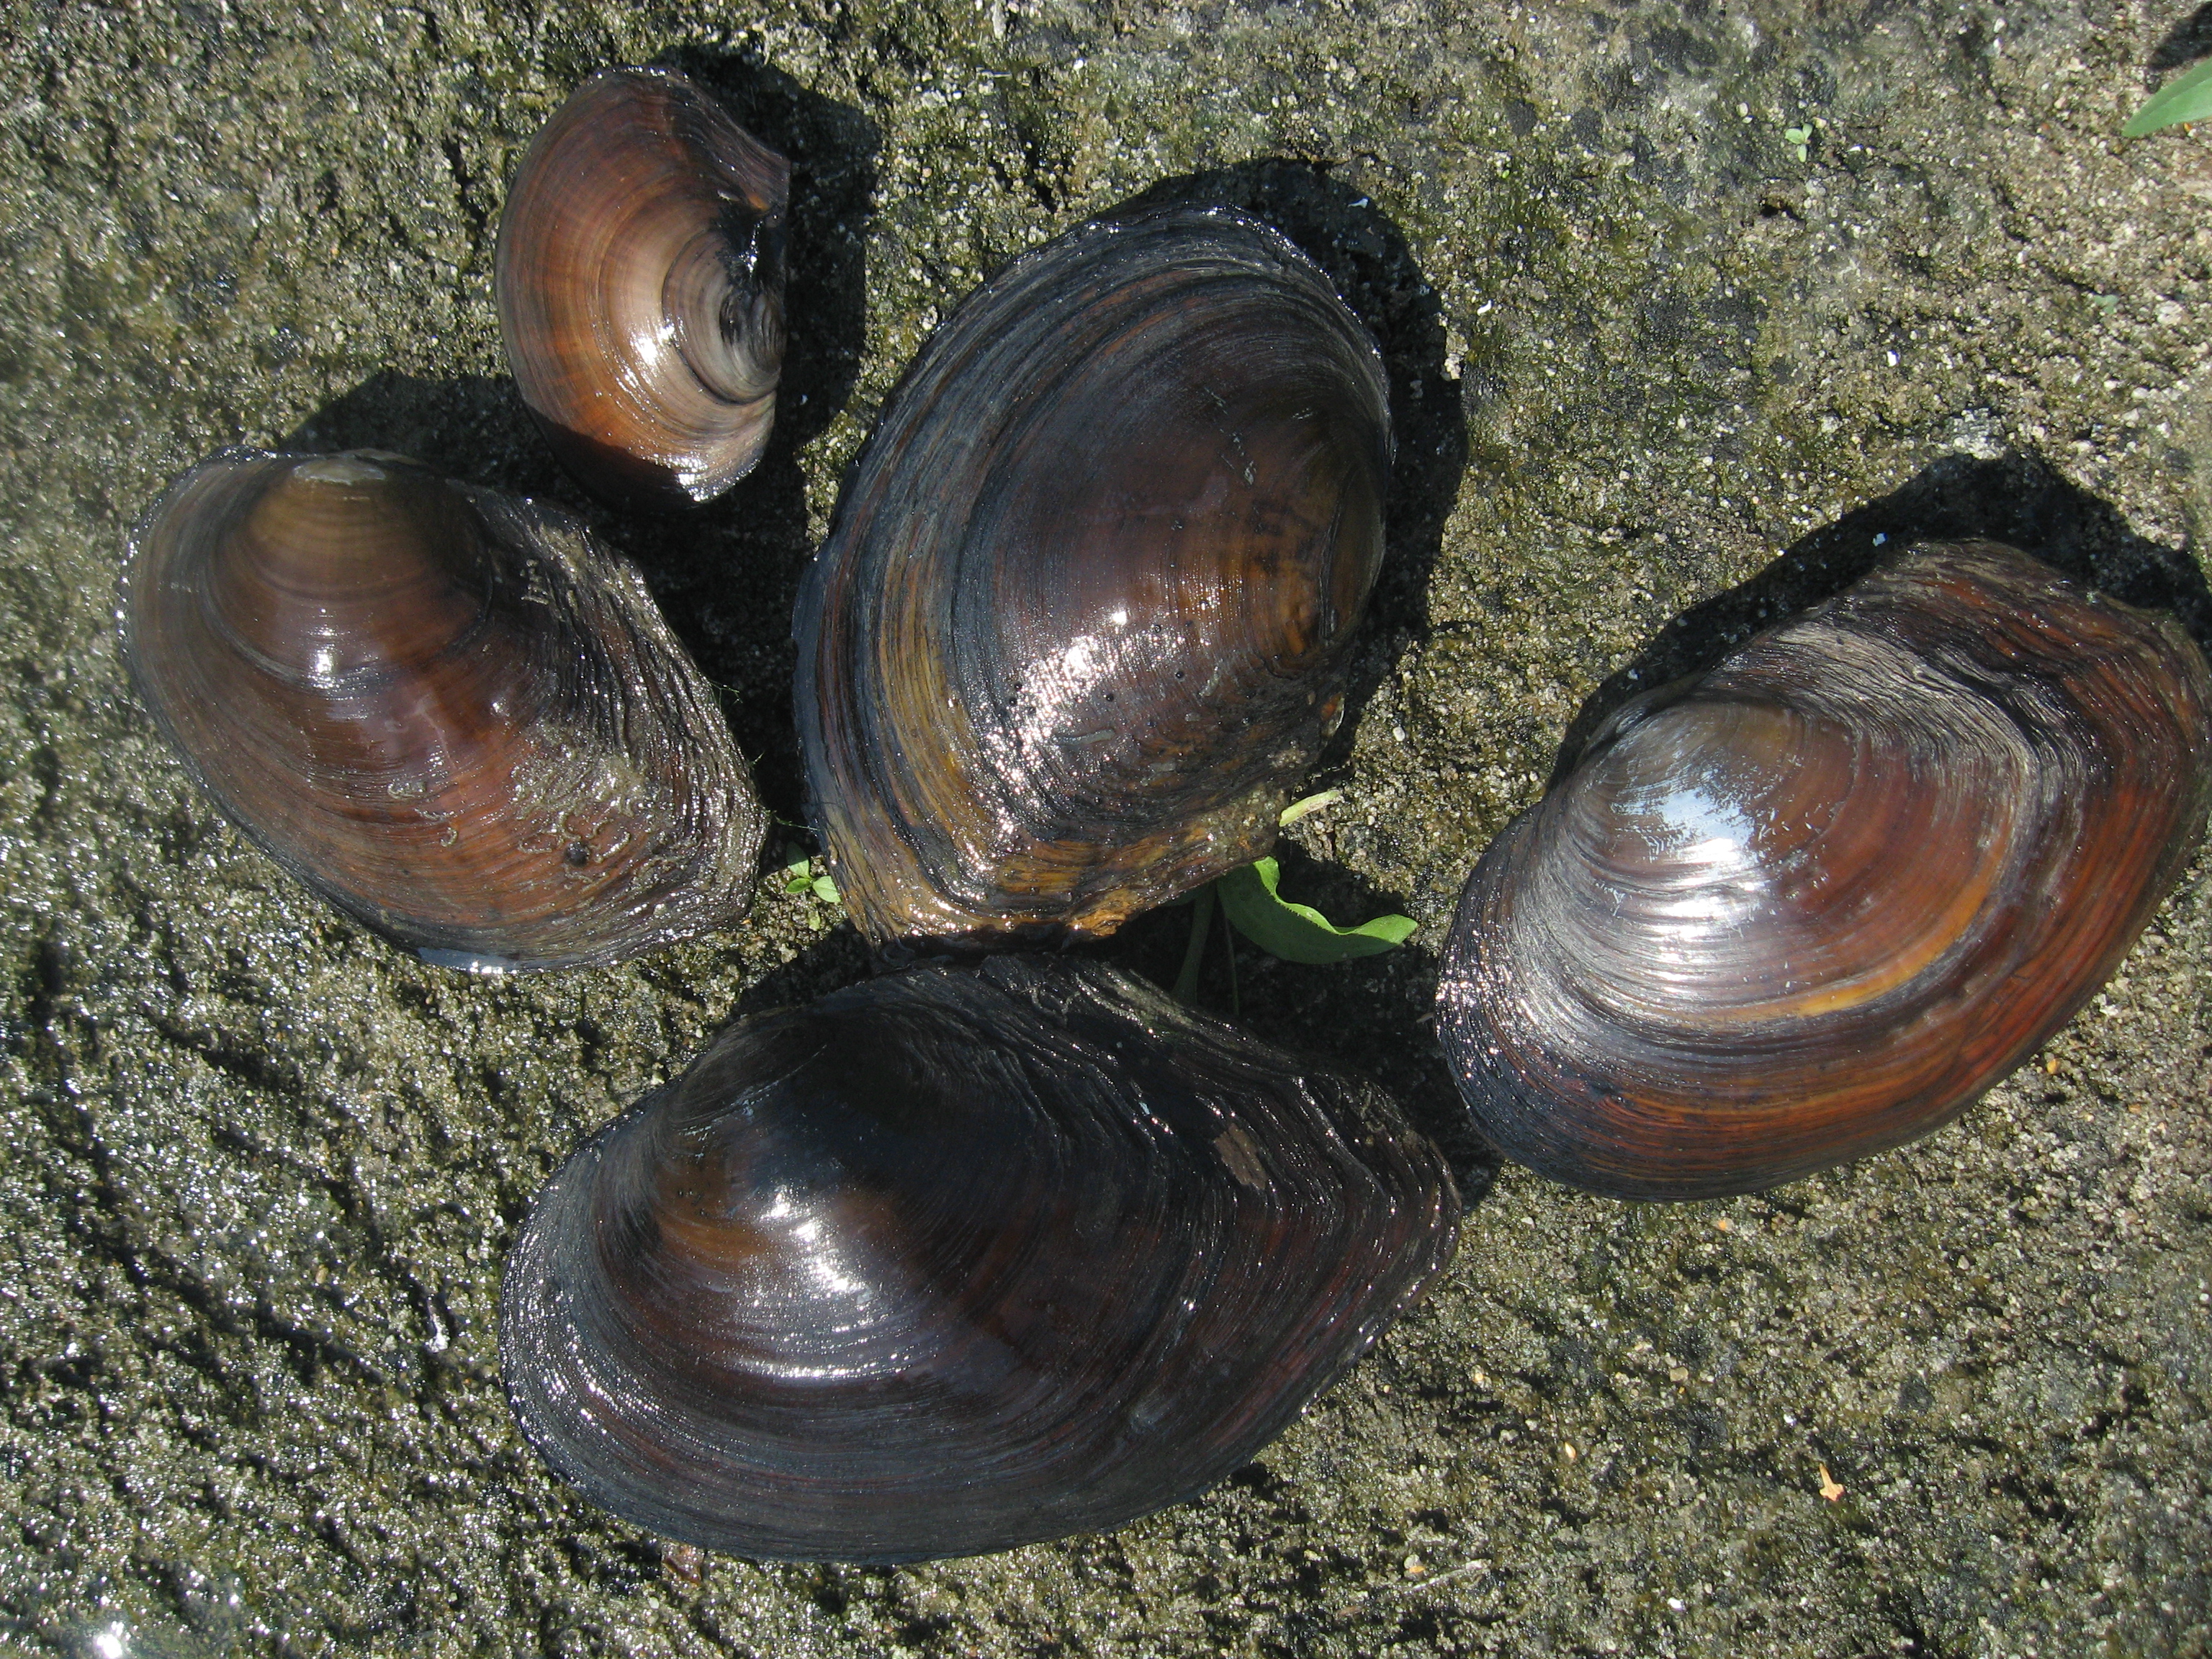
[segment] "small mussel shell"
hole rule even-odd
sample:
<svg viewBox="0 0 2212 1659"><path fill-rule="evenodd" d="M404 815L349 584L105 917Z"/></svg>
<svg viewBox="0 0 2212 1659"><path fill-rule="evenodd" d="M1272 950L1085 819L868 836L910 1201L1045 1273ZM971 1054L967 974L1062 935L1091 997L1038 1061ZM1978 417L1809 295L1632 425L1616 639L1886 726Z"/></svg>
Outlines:
<svg viewBox="0 0 2212 1659"><path fill-rule="evenodd" d="M599 73L574 94L534 139L514 180L501 220L494 283L503 340L518 391L564 464L595 492L622 506L662 508L710 501L753 467L769 435L784 348L784 242L789 167L783 157L750 137L688 78L671 71L624 68Z"/></svg>
<svg viewBox="0 0 2212 1659"><path fill-rule="evenodd" d="M2212 686L2203 655L2178 625L2084 591L2014 549L1979 542L1923 545L1791 623L1753 639L1708 672L1630 702L1599 728L1571 775L1493 842L1466 887L1443 967L1439 1028L1479 1128L1508 1154L1559 1180L1623 1197L1692 1199L1752 1191L1908 1141L1944 1123L2041 1045L2108 976L2186 864L2212 796Z"/></svg>
<svg viewBox="0 0 2212 1659"><path fill-rule="evenodd" d="M525 1431L557 1470L606 1509L664 1535L753 1558L895 1561L981 1553L1119 1523L1199 1493L1254 1455L1420 1295L1449 1258L1460 1206L1446 1167L1371 1085L1280 1053L1109 969L1067 957L1014 957L970 966L926 965L727 1028L693 1066L580 1149L540 1196L505 1273L501 1348L507 1389Z"/></svg>
<svg viewBox="0 0 2212 1659"><path fill-rule="evenodd" d="M799 604L796 708L812 794L841 894L863 933L878 941L939 939L979 946L1092 937L1268 849L1284 797L1340 714L1347 647L1377 569L1389 446L1385 380L1376 347L1316 267L1273 230L1228 211L1180 211L1082 226L1000 270L933 336L892 398L850 479Z"/></svg>
<svg viewBox="0 0 2212 1659"><path fill-rule="evenodd" d="M749 903L765 818L709 689L667 629L639 577L564 513L447 481L403 458L368 452L317 457L231 451L201 464L171 489L136 535L124 586L124 647L143 702L219 808L295 876L380 933L440 964L490 970L609 963L742 915Z"/></svg>

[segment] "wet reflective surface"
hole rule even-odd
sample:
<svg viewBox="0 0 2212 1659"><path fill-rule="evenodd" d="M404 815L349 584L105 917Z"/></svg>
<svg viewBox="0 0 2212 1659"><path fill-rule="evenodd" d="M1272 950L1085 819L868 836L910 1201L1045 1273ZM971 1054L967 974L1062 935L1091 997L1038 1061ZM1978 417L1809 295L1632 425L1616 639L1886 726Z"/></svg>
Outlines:
<svg viewBox="0 0 2212 1659"><path fill-rule="evenodd" d="M2110 974L2197 848L2212 794L2212 684L2202 653L2176 624L2092 595L2008 546L1944 544L1911 552L1805 617L1751 641L1705 676L1638 698L1599 728L1575 772L1486 852L1462 900L1439 990L1440 1029L1479 1128L1510 1154L1557 1178L1631 1197L1694 1197L1753 1190L1911 1139L1946 1121L2044 1042Z"/></svg>
<svg viewBox="0 0 2212 1659"><path fill-rule="evenodd" d="M501 335L517 389L562 459L592 490L618 504L658 510L711 501L752 468L769 439L784 350L784 237L790 173L786 159L750 137L685 76L665 70L629 68L604 70L580 86L533 140L508 189L500 222L495 283Z"/></svg>
<svg viewBox="0 0 2212 1659"><path fill-rule="evenodd" d="M1267 850L1279 811L1341 711L1345 663L1382 551L1381 507L1390 441L1382 366L1372 342L1312 264L1274 231L1226 210L1161 213L1085 226L1012 264L962 305L908 373L841 496L836 525L799 599L795 705L812 795L841 893L871 939L1044 944L1112 933L1122 921Z"/></svg>
<svg viewBox="0 0 2212 1659"><path fill-rule="evenodd" d="M742 916L749 904L765 817L708 685L665 624L636 573L560 510L450 482L400 457L369 452L307 458L232 451L201 465L174 485L137 532L125 582L124 644L140 696L194 776L223 811L290 873L382 935L440 965L489 971L610 963Z"/></svg>
<svg viewBox="0 0 2212 1659"><path fill-rule="evenodd" d="M659 1534L748 1556L877 1561L975 1553L1124 1522L1206 1489L1259 1449L1422 1293L1450 1256L1460 1201L1441 1160L1375 1086L1194 1014L1142 981L1079 960L1007 956L975 969L920 967L728 1028L687 1071L576 1154L538 1200L505 1273L502 1366L522 1425L552 1463L597 1501Z"/></svg>

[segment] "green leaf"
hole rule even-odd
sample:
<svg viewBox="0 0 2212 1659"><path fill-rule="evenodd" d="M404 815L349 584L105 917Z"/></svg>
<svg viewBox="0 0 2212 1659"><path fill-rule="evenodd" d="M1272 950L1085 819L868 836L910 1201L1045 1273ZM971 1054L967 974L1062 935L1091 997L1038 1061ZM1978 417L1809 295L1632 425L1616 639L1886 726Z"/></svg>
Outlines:
<svg viewBox="0 0 2212 1659"><path fill-rule="evenodd" d="M835 904L841 902L838 890L833 880L827 875L817 876L812 873L815 859L794 843L787 843L784 852L787 861L781 870L781 891L787 895L808 895L825 903Z"/></svg>
<svg viewBox="0 0 2212 1659"><path fill-rule="evenodd" d="M2123 127L2123 136L2136 138L2172 125L2212 118L2212 58L2197 64L2186 73L2160 88Z"/></svg>
<svg viewBox="0 0 2212 1659"><path fill-rule="evenodd" d="M1246 939L1282 960L1310 964L1324 964L1381 953L1396 946L1414 932L1417 923L1404 915L1383 915L1351 929L1337 927L1313 908L1281 898L1277 890L1279 875L1277 860L1266 858L1226 873L1218 883L1224 915Z"/></svg>

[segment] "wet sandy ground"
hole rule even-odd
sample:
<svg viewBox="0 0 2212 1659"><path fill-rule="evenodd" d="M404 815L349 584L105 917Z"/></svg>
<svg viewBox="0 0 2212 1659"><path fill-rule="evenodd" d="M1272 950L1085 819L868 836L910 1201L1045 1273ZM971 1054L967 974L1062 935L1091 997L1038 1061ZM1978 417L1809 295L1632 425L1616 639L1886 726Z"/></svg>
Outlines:
<svg viewBox="0 0 2212 1659"><path fill-rule="evenodd" d="M2193 537L2206 507L2209 141L2117 137L2150 84L2203 48L2182 4L1199 5L577 6L540 15L432 3L333 19L314 7L12 7L1 33L0 221L14 272L0 302L0 1645L34 1653L1448 1654L2203 1654L2211 1619L2212 868L2202 858L2107 990L2028 1067L1925 1144L1753 1199L1655 1209L1580 1196L1486 1161L1464 1133L1425 1019L1443 925L1474 858L1604 708L1841 581L1900 537L2001 533L2208 633ZM1322 769L1347 801L1298 825L1285 884L1340 914L1398 907L1424 925L1398 954L1327 971L1240 962L1246 1023L1366 1066L1455 1150L1472 1202L1458 1264L1437 1295L1261 1459L1208 1498L1113 1534L910 1571L763 1566L664 1550L582 1504L520 1442L497 1386L498 1267L531 1195L562 1154L727 1018L855 978L862 953L823 905L769 892L744 926L618 970L484 983L417 966L307 900L196 798L130 695L112 646L113 582L128 527L176 471L224 443L376 444L580 507L637 561L712 678L776 811L800 816L789 714L789 600L873 411L931 325L1002 259L1088 214L1146 191L1243 203L1308 246L1384 344L1399 433L1389 571L1372 612L1352 719ZM491 233L519 149L568 88L608 63L686 66L795 160L792 368L769 460L726 503L681 525L622 520L583 501L541 452L507 390L489 302ZM1171 974L1180 921L1135 928L1125 959Z"/></svg>

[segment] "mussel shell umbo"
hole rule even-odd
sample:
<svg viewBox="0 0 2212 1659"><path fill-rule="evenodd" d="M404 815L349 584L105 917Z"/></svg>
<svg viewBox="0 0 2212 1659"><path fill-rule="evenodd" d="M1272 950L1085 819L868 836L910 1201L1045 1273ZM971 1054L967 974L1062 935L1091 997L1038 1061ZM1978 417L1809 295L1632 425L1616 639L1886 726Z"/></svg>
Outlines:
<svg viewBox="0 0 2212 1659"><path fill-rule="evenodd" d="M930 340L894 395L851 476L798 605L796 713L834 878L857 925L872 940L933 939L980 945L1094 936L1268 849L1284 797L1340 714L1347 651L1379 562L1389 441L1385 379L1376 346L1316 266L1273 229L1225 210L1174 211L1082 226L1007 266L970 297Z"/></svg>
<svg viewBox="0 0 2212 1659"><path fill-rule="evenodd" d="M438 963L488 969L609 963L742 915L750 902L765 817L709 688L674 639L636 573L560 511L451 482L404 459L371 452L318 457L230 451L202 464L173 485L136 534L124 584L123 645L142 700L216 805L286 869L376 932Z"/></svg>
<svg viewBox="0 0 2212 1659"><path fill-rule="evenodd" d="M2212 797L2212 688L2203 654L2179 625L2085 591L2014 549L1978 542L1922 545L1796 621L1752 640L1706 673L1632 701L1599 727L1570 775L1492 843L1466 887L1443 967L1439 1027L1479 1128L1509 1155L1562 1181L1625 1197L1687 1198L1752 1191L1910 1140L1945 1122L2045 1042L2109 975L2186 864Z"/></svg>
<svg viewBox="0 0 2212 1659"><path fill-rule="evenodd" d="M1251 1456L1415 1300L1449 1258L1459 1203L1446 1167L1371 1085L1280 1053L1108 968L1061 957L1000 957L977 966L925 965L729 1027L681 1077L647 1097L571 1158L539 1197L504 1275L501 1353L520 1422L555 1468L599 1504L656 1533L746 1557L888 1561L975 1553L1121 1522L1200 1492Z"/></svg>
<svg viewBox="0 0 2212 1659"><path fill-rule="evenodd" d="M751 137L687 77L670 70L625 68L602 71L577 89L535 137L514 177L501 220L494 281L502 337L518 391L564 464L595 492L620 505L662 508L710 501L753 467L770 434L784 349L784 247L789 166L783 157Z"/></svg>

